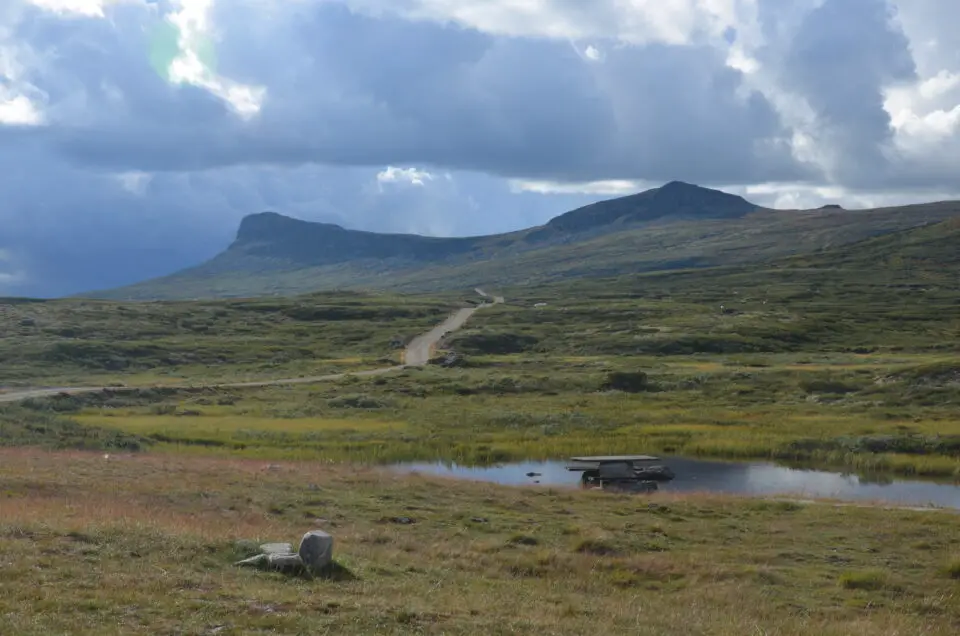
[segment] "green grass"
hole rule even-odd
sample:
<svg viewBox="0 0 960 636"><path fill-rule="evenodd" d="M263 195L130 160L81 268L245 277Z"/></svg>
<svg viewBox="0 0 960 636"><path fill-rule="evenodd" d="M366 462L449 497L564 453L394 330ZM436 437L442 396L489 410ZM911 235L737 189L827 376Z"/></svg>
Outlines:
<svg viewBox="0 0 960 636"><path fill-rule="evenodd" d="M71 419L48 412L41 412L17 406L9 406L0 411L0 446L11 447L33 446L51 449L81 449L123 451L141 451L149 444L150 440L112 428L104 428L81 424Z"/></svg>
<svg viewBox="0 0 960 636"><path fill-rule="evenodd" d="M0 455L0 564L0 610L6 631L17 634L147 634L168 633L509 634L513 633L743 634L953 634L960 615L956 582L942 567L955 553L956 516L949 513L806 505L738 498L658 495L640 498L575 490L519 489L392 474L350 465L225 460L1 450ZM300 578L236 568L231 564L265 541L292 541L316 526L333 533L340 574L334 578Z"/></svg>
<svg viewBox="0 0 960 636"><path fill-rule="evenodd" d="M153 439L155 450L282 458L307 458L380 462L431 459L484 462L565 456L573 452L653 452L729 458L761 458L850 468L865 472L960 478L960 365L956 363L960 293L954 244L960 225L949 223L873 239L850 247L755 266L665 273L507 290L507 303L479 311L465 329L453 335L445 346L462 354L461 367L416 369L374 378L351 378L317 385L228 391L126 394L40 401L27 406L39 412L53 409L83 424ZM295 359L251 371L244 364L303 349L316 353L303 364L352 360L355 369L376 354L392 364L390 344L426 330L458 300L337 294L285 299L134 304L66 302L10 304L11 311L46 311L87 326L83 339L68 340L41 326L16 359L32 374L56 374L92 360L77 353L89 345L130 358L128 340L151 346L164 338L144 340L150 326L177 322L178 348L225 357L220 377L304 375ZM182 325L224 313L224 328L201 333L182 331ZM181 368L188 381L210 385L215 377ZM46 352L67 346L75 353L66 361L51 360ZM146 373L161 373L153 352L144 355ZM145 380L133 370L117 377L131 385ZM109 313L125 316L100 325ZM15 349L12 336L5 341L9 353ZM102 381L104 369L90 371Z"/></svg>
<svg viewBox="0 0 960 636"><path fill-rule="evenodd" d="M165 384L311 376L381 366L397 362L403 343L440 321L457 302L457 297L435 298L340 292L285 299L234 300L225 302L189 301L166 303L123 303L81 300L19 302L9 299L0 302L0 386L71 385L89 383Z"/></svg>
<svg viewBox="0 0 960 636"><path fill-rule="evenodd" d="M949 577L956 580L960 580L960 558L954 557L950 559L950 560L944 568L944 573Z"/></svg>
<svg viewBox="0 0 960 636"><path fill-rule="evenodd" d="M492 367L412 370L375 378L353 378L310 386L269 387L243 390L210 389L103 393L29 401L23 406L31 412L56 412L84 425L122 432L155 441L154 450L256 457L384 462L440 459L482 463L533 458L550 459L578 453L653 452L727 458L762 458L852 468L868 473L893 473L945 477L960 477L960 421L955 415L960 396L955 388L932 388L938 395L928 406L910 404L919 381L928 382L926 375L903 371L903 361L889 366L862 359L859 366L848 362L839 374L821 370L799 371L788 363L765 367L747 378L742 367L720 365L710 372L664 362L647 373L650 388L637 393L604 390L613 364L580 368L516 359L512 365L501 357ZM836 394L835 382L858 390ZM822 394L809 392L825 386L832 391Z"/></svg>
<svg viewBox="0 0 960 636"><path fill-rule="evenodd" d="M890 585L890 574L888 571L879 569L872 569L870 570L845 572L840 575L839 582L842 587L849 590L856 590L875 591L882 590Z"/></svg>
<svg viewBox="0 0 960 636"><path fill-rule="evenodd" d="M597 453L650 452L726 458L762 458L851 469L880 478L894 473L960 479L960 379L955 254L936 242L945 228L927 229L760 268L679 272L511 290L505 306L485 308L445 345L462 356L456 369L437 366L302 385L233 389L211 387L211 380L280 377L394 363L398 343L434 325L465 297L417 298L340 294L269 300L126 304L87 301L3 302L0 350L3 384L195 382L198 388L139 388L28 400L0 408L0 446L97 449L97 453L0 448L0 630L18 634L296 633L573 634L954 634L960 618L955 514L722 497L634 496L561 489L517 489L391 473L369 464L425 459L480 463ZM335 535L338 578L293 578L232 567L261 541L292 541L316 526Z"/></svg>

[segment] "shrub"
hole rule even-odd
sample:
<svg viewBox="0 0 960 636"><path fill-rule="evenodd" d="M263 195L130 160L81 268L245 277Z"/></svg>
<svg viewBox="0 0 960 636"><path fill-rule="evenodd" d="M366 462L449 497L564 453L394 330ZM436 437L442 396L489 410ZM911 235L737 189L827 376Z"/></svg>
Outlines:
<svg viewBox="0 0 960 636"><path fill-rule="evenodd" d="M873 591L882 589L888 585L888 574L881 570L865 570L861 571L852 571L843 573L838 580L842 588L854 590L864 590Z"/></svg>
<svg viewBox="0 0 960 636"><path fill-rule="evenodd" d="M600 556L613 556L618 554L622 551L613 543L604 539L584 539L577 544L575 551L579 553Z"/></svg>
<svg viewBox="0 0 960 636"><path fill-rule="evenodd" d="M602 388L606 390L616 390L631 393L643 392L649 390L651 387L647 374L641 371L628 372L616 371L608 374L605 382Z"/></svg>
<svg viewBox="0 0 960 636"><path fill-rule="evenodd" d="M858 391L857 387L833 380L807 380L800 383L801 389L808 393L835 394L846 394Z"/></svg>
<svg viewBox="0 0 960 636"><path fill-rule="evenodd" d="M947 576L952 579L960 581L960 557L955 557L945 566L944 571Z"/></svg>
<svg viewBox="0 0 960 636"><path fill-rule="evenodd" d="M328 400L328 405L333 408L377 409L386 407L388 404L376 398L361 394L356 395L347 395L341 396Z"/></svg>
<svg viewBox="0 0 960 636"><path fill-rule="evenodd" d="M487 354L502 355L528 352L540 341L535 337L529 335L509 333L475 333L455 337L454 344L457 348L471 354Z"/></svg>

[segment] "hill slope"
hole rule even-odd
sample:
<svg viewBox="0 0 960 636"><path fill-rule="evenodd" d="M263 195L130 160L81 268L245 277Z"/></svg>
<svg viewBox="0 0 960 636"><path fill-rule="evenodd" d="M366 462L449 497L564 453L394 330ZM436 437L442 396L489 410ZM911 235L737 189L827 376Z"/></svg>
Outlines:
<svg viewBox="0 0 960 636"><path fill-rule="evenodd" d="M767 353L803 351L822 356L829 352L908 351L955 355L960 346L960 224L958 219L872 238L857 243L767 262L703 269L647 273L610 278L570 280L544 286L504 289L511 305L480 316L471 328L483 331L481 340L469 329L453 339L469 354L485 342L521 342L532 351L569 355L654 355Z"/></svg>
<svg viewBox="0 0 960 636"><path fill-rule="evenodd" d="M871 210L848 211L834 208L802 211L767 210L734 195L674 181L662 187L626 197L596 203L559 216L542 226L500 235L459 238L442 238L354 231L330 224L300 221L270 212L245 217L233 245L212 260L174 275L90 296L135 299L221 297L298 293L339 288L390 289L408 291L432 291L482 285L538 284L575 277L591 277L659 270L756 262L843 244L960 215L960 201Z"/></svg>

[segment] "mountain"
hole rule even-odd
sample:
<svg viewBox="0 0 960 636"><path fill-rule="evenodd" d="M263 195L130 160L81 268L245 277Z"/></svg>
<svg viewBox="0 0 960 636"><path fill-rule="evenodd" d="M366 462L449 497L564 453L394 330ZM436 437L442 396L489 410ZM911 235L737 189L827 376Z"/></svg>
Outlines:
<svg viewBox="0 0 960 636"><path fill-rule="evenodd" d="M581 232L600 227L622 226L665 219L677 221L703 219L729 219L740 218L761 208L738 196L681 182L673 181L661 187L636 194L589 205L559 216L548 222L545 229L562 232Z"/></svg>
<svg viewBox="0 0 960 636"><path fill-rule="evenodd" d="M805 253L960 216L960 201L868 210L847 210L837 207L791 211L764 209L738 196L681 182L672 182L655 189L582 207L557 217L541 226L499 235L456 238L442 238L357 231L330 224L301 221L270 212L251 215L242 220L235 241L225 251L201 265L161 278L122 288L87 295L93 297L143 299L221 297L298 293L318 290L355 288L430 291L485 285L529 285L580 277L602 277L638 272L747 263Z"/></svg>

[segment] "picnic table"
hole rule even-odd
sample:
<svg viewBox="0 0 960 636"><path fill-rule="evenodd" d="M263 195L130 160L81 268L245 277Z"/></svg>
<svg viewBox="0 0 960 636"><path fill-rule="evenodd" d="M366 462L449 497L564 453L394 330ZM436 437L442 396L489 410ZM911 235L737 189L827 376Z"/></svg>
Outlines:
<svg viewBox="0 0 960 636"><path fill-rule="evenodd" d="M667 466L654 464L661 459L650 455L611 455L609 456L580 456L570 458L567 470L582 473L581 480L582 485L590 487L611 488L647 491L657 490L657 481L668 481L674 478L674 474Z"/></svg>

